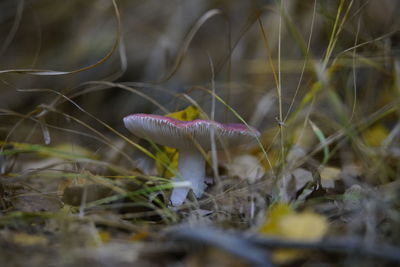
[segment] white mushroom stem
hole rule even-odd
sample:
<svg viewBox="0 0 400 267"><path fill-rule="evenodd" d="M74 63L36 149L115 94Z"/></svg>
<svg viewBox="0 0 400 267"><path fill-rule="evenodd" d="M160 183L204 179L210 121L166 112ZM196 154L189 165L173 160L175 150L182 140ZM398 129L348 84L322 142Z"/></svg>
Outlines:
<svg viewBox="0 0 400 267"><path fill-rule="evenodd" d="M178 167L179 171L178 176L176 179L178 181L189 181L191 185L191 188L197 198L200 198L204 192L205 186L204 179L205 181L205 159L201 152L196 148L180 150L179 151ZM190 188L184 188L174 188L172 192L170 200L173 206L178 206L182 204L186 198Z"/></svg>

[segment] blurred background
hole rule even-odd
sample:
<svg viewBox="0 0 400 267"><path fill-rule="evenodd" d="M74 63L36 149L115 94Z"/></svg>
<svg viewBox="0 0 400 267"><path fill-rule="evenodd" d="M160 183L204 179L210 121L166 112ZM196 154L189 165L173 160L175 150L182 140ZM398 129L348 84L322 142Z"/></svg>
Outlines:
<svg viewBox="0 0 400 267"><path fill-rule="evenodd" d="M93 64L105 57L111 51L116 41L120 41L113 53L103 62L81 72L64 75L35 75L24 73L0 73L0 109L26 114L43 105L54 105L59 111L74 115L82 116L81 112L74 106L61 100L55 91L72 99L89 113L119 129L122 129L121 117L134 112L157 113L176 110L191 104L180 94L187 93L209 114L211 96L203 89L211 89L211 82L215 81L215 92L256 127L264 128L274 123L278 112L276 89L278 85L276 80L279 72L282 90L283 113L287 114L290 103L296 105L315 80L329 45L338 5L338 1L283 1L284 17L280 18L280 4L275 1L226 1L172 0L167 3L158 1L117 1L120 17L116 13L110 0L82 1L53 1L47 0L25 1L3 0L0 4L0 54L2 70L29 69L39 69L59 71L73 71ZM399 53L399 2L390 0L373 0L369 1L353 1L345 20L340 21L342 29L331 56L341 62L331 80L345 101L351 101L345 87L352 87L351 74L356 64L358 97L362 112L375 110L374 103L369 102L384 93L386 84L391 83L393 68ZM236 117L218 102L216 116L220 121L237 121ZM16 118L2 116L1 135L3 139ZM60 116L47 115L46 119L59 124ZM362 44L356 51L358 56L355 63L352 59L353 47ZM117 85L132 87L136 92L125 90ZM22 91L28 89L49 89L53 91ZM278 58L280 54L280 67L278 72ZM160 107L148 100L157 101ZM117 32L119 20L121 32Z"/></svg>

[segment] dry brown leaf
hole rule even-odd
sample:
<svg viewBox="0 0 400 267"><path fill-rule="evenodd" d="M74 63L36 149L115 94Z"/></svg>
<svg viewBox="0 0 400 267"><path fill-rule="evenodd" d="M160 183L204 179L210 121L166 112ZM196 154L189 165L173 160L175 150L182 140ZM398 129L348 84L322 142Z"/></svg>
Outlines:
<svg viewBox="0 0 400 267"><path fill-rule="evenodd" d="M73 206L78 206L84 203L88 203L111 195L114 192L111 188L101 184L96 184L92 184L72 186L69 186L64 189L62 196L62 201L66 204Z"/></svg>
<svg viewBox="0 0 400 267"><path fill-rule="evenodd" d="M260 179L265 173L265 172L259 161L255 156L249 155L241 155L234 158L231 163L227 164L228 175L232 177L238 177L241 179L249 181L251 183L253 183Z"/></svg>
<svg viewBox="0 0 400 267"><path fill-rule="evenodd" d="M335 187L335 181L339 180L340 179L341 171L339 168L334 167L330 167L326 166L327 167L323 167L320 171L321 183L324 188L328 188L331 189Z"/></svg>
<svg viewBox="0 0 400 267"><path fill-rule="evenodd" d="M293 199L295 199L298 194L308 183L312 183L314 180L311 172L307 170L300 168L298 168L291 172L292 173L287 173L284 178L282 178L279 182L279 186L281 194L283 201L287 202ZM311 189L308 193L307 191L306 194L311 194Z"/></svg>
<svg viewBox="0 0 400 267"><path fill-rule="evenodd" d="M54 196L50 196L39 193L22 193L14 196L12 200L12 204L14 208L20 211L31 212L42 211L53 212L57 211L62 207L62 203L58 198Z"/></svg>

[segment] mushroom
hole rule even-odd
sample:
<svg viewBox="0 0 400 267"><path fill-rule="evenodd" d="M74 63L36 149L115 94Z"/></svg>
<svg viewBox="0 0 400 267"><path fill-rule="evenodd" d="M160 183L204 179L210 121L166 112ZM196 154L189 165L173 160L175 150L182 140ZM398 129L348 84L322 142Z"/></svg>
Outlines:
<svg viewBox="0 0 400 267"><path fill-rule="evenodd" d="M210 151L212 142L212 134L215 134L215 140L218 140L217 148L221 147L221 143L225 146L242 144L253 141L261 135L256 129L242 124L233 123L225 124L220 123L210 120L204 120L182 121L171 118L158 115L146 114L133 114L124 118L124 123L127 129L140 138L146 138L158 144L170 147L176 148L179 153L178 166L179 174L176 179L182 181L189 181L191 185L190 187L197 198L201 197L205 188L205 159L202 153ZM172 192L170 200L173 206L179 206L184 202L189 191L189 188L179 188L175 187Z"/></svg>

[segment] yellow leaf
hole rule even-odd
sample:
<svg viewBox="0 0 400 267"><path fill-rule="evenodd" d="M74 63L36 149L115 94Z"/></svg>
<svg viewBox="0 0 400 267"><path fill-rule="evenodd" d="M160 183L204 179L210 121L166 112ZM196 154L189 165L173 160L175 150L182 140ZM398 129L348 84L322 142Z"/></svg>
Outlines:
<svg viewBox="0 0 400 267"><path fill-rule="evenodd" d="M166 178L170 178L175 176L178 166L178 155L177 150L169 147L162 147L161 151L157 151L155 155L157 160L156 161L156 168L159 174ZM183 121L190 121L199 118L200 112L196 107L192 106L188 106L186 109L165 115L167 117L168 117Z"/></svg>
<svg viewBox="0 0 400 267"><path fill-rule="evenodd" d="M288 263L297 259L303 258L301 257L304 256L304 255L301 250L289 249L279 249L275 251L274 251L272 255L272 259L275 263L282 264Z"/></svg>
<svg viewBox="0 0 400 267"><path fill-rule="evenodd" d="M39 235L35 235L24 233L15 233L12 237L13 242L19 244L17 245L30 246L43 246L48 244L48 240L46 237Z"/></svg>
<svg viewBox="0 0 400 267"><path fill-rule="evenodd" d="M108 243L110 240L110 236L109 232L105 231L99 231L99 234L98 232L100 240L104 243Z"/></svg>
<svg viewBox="0 0 400 267"><path fill-rule="evenodd" d="M260 231L260 233L270 235L280 235L280 219L285 216L289 215L289 214L294 212L290 207L288 204L282 203L278 203L271 208L268 219L265 224L261 226Z"/></svg>
<svg viewBox="0 0 400 267"><path fill-rule="evenodd" d="M281 218L279 222L282 235L283 238L299 241L318 241L324 236L328 229L328 226L326 218L316 213L308 211L300 213L289 214Z"/></svg>
<svg viewBox="0 0 400 267"><path fill-rule="evenodd" d="M146 231L143 231L136 233L131 236L130 239L132 241L142 241L146 239L149 235L150 234Z"/></svg>
<svg viewBox="0 0 400 267"><path fill-rule="evenodd" d="M199 118L200 112L199 114L199 110L196 107L192 106L188 106L186 109L172 113L167 114L164 116L172 118L179 120L186 121L196 120L195 119Z"/></svg>
<svg viewBox="0 0 400 267"><path fill-rule="evenodd" d="M178 168L178 153L176 149L168 147L163 147L161 150L156 152L155 155L157 159L156 163L156 167L157 171L162 177L169 178L176 176L176 172Z"/></svg>
<svg viewBox="0 0 400 267"><path fill-rule="evenodd" d="M362 135L364 141L366 145L371 146L380 146L385 139L388 135L389 134L387 129L381 124L378 124L364 131Z"/></svg>
<svg viewBox="0 0 400 267"><path fill-rule="evenodd" d="M288 204L278 203L271 208L268 218L264 225L261 226L260 230L260 234L272 236L286 240L290 240L308 242L306 241L313 242L320 240L326 233L328 229L328 223L325 217L311 211L295 212ZM277 263L286 263L304 257L305 253L302 251L294 249L278 249L273 254L273 260Z"/></svg>

